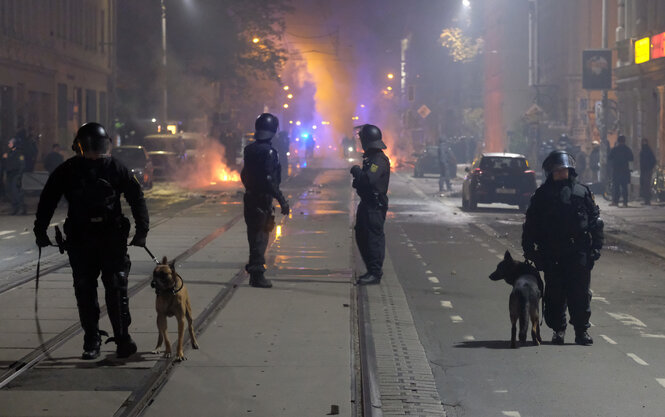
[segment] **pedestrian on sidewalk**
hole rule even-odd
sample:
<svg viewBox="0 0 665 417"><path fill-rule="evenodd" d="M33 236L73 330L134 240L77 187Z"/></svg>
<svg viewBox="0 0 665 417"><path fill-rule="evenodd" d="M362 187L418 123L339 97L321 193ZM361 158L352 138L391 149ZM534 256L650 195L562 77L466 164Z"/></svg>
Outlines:
<svg viewBox="0 0 665 417"><path fill-rule="evenodd" d="M276 135L279 125L278 118L269 113L263 113L256 118L254 135L255 141L244 148L244 164L241 174L241 179L246 190L244 196L244 216L247 227L247 235L249 246L249 260L244 269L250 274L249 286L261 288L271 288L272 284L264 275L265 269L265 253L268 245L270 232L274 229L275 223L273 199L277 199L283 215L288 216L290 212L289 204L280 190L281 176L281 168L277 150L272 147L271 140Z"/></svg>
<svg viewBox="0 0 665 417"><path fill-rule="evenodd" d="M64 160L64 159L60 151L60 146L57 142L52 145L52 150L44 158L43 163L46 170L51 174Z"/></svg>
<svg viewBox="0 0 665 417"><path fill-rule="evenodd" d="M624 207L628 207L628 198L630 179L630 163L634 158L632 151L626 144L626 136L620 135L615 146L611 150L608 156L608 160L611 165L613 186L612 195L612 201L611 206L618 206L620 194L622 198Z"/></svg>
<svg viewBox="0 0 665 417"><path fill-rule="evenodd" d="M645 205L651 205L651 196L652 178L653 170L657 162L654 154L649 145L647 138L642 138L640 154L640 194L643 199Z"/></svg>
<svg viewBox="0 0 665 417"><path fill-rule="evenodd" d="M137 348L128 331L131 321L128 299L128 275L131 264L127 250L130 222L122 213L120 198L122 193L130 206L135 223L135 234L129 245L145 247L149 226L149 216L141 186L136 178L121 162L110 155L111 139L103 126L97 123L86 123L80 127L74 140L73 148L78 149L78 154L59 165L49 177L40 197L34 228L37 244L40 248L52 245L46 230L63 194L68 203L67 217L63 227L66 237L65 245L71 266L80 321L84 332L84 339L82 359L91 360L99 357L102 333L99 329L99 318L100 312L97 294L97 279L100 273L105 290L105 300L114 335L110 340L115 340L117 358L125 358L135 353Z"/></svg>
<svg viewBox="0 0 665 417"><path fill-rule="evenodd" d="M450 172L447 151L448 146L447 145L444 138L440 138L437 150L437 154L439 167L440 171L439 184L439 192L444 192L444 183L448 191L451 191Z"/></svg>
<svg viewBox="0 0 665 417"><path fill-rule="evenodd" d="M356 282L360 285L379 284L383 275L382 268L385 256L385 241L384 226L388 205L388 199L387 195L390 175L390 161L383 151L386 147L383 141L380 129L373 125L365 124L360 130L359 134L363 150L363 166L354 165L350 171L354 179L352 184L361 199L357 208L355 230L356 241L362 258L367 269L366 273L360 276Z"/></svg>
<svg viewBox="0 0 665 417"><path fill-rule="evenodd" d="M591 311L590 274L595 262L599 259L604 237L603 230L603 223L599 216L599 209L589 188L576 180L575 161L566 151L557 150L550 153L543 163L543 168L546 180L536 191L532 197L523 227L522 244L525 258L533 262L538 270L544 271L545 283L543 314L547 325L554 330L552 343L562 345L564 341L566 322L566 306L568 306L570 321L575 330L575 343L582 345L591 345L593 341L588 332Z"/></svg>
<svg viewBox="0 0 665 417"><path fill-rule="evenodd" d="M600 142L596 141L592 141L592 149L589 156L589 167L592 173L592 177L591 182L595 183L599 182L600 162Z"/></svg>
<svg viewBox="0 0 665 417"><path fill-rule="evenodd" d="M22 185L22 179L25 168L25 157L18 148L16 138L11 138L8 143L8 151L3 154L3 166L6 176L6 191L12 206L11 214L14 215L20 214L25 215L27 212L24 200L24 191Z"/></svg>

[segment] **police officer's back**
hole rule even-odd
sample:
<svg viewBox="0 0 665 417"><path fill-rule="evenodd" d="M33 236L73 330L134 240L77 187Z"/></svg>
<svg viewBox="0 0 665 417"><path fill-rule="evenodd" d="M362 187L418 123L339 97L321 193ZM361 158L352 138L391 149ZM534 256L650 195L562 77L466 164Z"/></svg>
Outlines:
<svg viewBox="0 0 665 417"><path fill-rule="evenodd" d="M106 292L107 308L117 346L117 357L126 357L136 352L136 346L127 331L131 322L127 292L127 280L131 263L127 254L127 241L130 229L130 222L122 213L119 196L123 195L129 204L135 221L136 233L130 245L144 246L149 227L148 213L141 187L137 180L121 162L109 155L111 141L103 126L96 123L85 123L78 131L73 146L77 155L60 164L49 177L40 197L34 228L38 247L52 245L46 231L61 196L65 197L68 203L67 218L65 222L66 245L73 275L75 292L82 327L84 331L84 348L83 359L93 359L98 357L102 332L98 329L99 307L97 300L97 278L100 273Z"/></svg>
<svg viewBox="0 0 665 417"><path fill-rule="evenodd" d="M255 123L255 141L244 148L244 164L241 174L241 180L246 189L244 197L244 214L250 251L249 260L245 268L250 275L250 285L254 287L269 288L273 285L264 277L265 267L265 253L268 244L269 234L275 226L272 203L275 198L280 205L282 214L288 215L291 210L279 187L281 182L281 168L277 151L272 147L271 140L276 134L279 124L278 120L273 114L265 113L259 116Z"/></svg>
<svg viewBox="0 0 665 417"><path fill-rule="evenodd" d="M536 191L532 197L523 228L522 245L526 258L534 262L539 270L544 270L546 286L544 298L545 304L544 314L547 325L554 330L553 343L562 344L566 325L565 307L567 303L576 334L576 343L586 345L594 343L587 332L590 314L590 272L599 257L603 242L603 223L599 216L599 210L588 187L577 182L574 159L565 151L554 151L544 160L543 167L547 179Z"/></svg>
<svg viewBox="0 0 665 417"><path fill-rule="evenodd" d="M378 127L371 125L364 125L360 130L359 134L364 151L362 168L356 165L350 169L354 179L352 184L361 199L357 209L355 229L356 233L356 242L368 272L358 278L358 285L379 284L382 277L382 267L385 256L385 235L383 230L388 206L388 199L387 195L390 175L390 161L383 151L386 147L382 140L382 134Z"/></svg>

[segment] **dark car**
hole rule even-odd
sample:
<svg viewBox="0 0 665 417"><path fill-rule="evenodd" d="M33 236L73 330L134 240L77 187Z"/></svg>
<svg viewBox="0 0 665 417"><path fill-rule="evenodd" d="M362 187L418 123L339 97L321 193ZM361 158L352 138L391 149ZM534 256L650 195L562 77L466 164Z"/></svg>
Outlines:
<svg viewBox="0 0 665 417"><path fill-rule="evenodd" d="M438 146L427 146L423 152L414 154L417 158L414 168L414 177L418 178L422 177L426 174L440 174L440 168L438 154Z"/></svg>
<svg viewBox="0 0 665 417"><path fill-rule="evenodd" d="M462 193L462 205L464 209L471 210L477 209L477 203L503 203L519 206L520 210L525 210L529 203L530 197L537 187L535 173L530 167L524 155L508 153L484 153L474 161L472 166L466 168L467 174L464 179Z"/></svg>
<svg viewBox="0 0 665 417"><path fill-rule="evenodd" d="M153 187L154 169L152 161L145 148L141 146L127 145L115 147L112 150L112 155L123 163L134 174L141 185L143 189L149 189Z"/></svg>

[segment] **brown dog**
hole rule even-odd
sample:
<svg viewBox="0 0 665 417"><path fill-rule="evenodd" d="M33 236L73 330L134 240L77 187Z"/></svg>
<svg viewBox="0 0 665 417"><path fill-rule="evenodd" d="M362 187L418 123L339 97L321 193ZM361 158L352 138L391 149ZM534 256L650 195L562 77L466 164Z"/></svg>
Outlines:
<svg viewBox="0 0 665 417"><path fill-rule="evenodd" d="M192 315L190 302L187 290L182 279L175 270L174 262L168 264L167 257L163 257L161 264L157 265L153 273L153 278L151 286L154 287L157 295L156 299L157 325L159 334L157 344L153 353L158 353L163 340L165 344L164 357L171 357L171 344L167 335L167 317L175 316L178 324L178 332L177 355L176 360L181 361L186 359L183 350L183 346L185 319L186 318L188 322L188 328L193 348L198 350L198 344L195 337L192 324Z"/></svg>

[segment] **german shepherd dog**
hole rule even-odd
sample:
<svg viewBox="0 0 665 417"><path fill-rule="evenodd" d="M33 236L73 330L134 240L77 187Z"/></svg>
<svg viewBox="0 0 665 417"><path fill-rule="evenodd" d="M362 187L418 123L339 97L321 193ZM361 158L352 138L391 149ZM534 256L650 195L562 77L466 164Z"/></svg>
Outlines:
<svg viewBox="0 0 665 417"><path fill-rule="evenodd" d="M176 271L174 262L169 263L167 257L163 257L162 262L156 266L153 272L153 279L151 285L155 289L156 295L157 326L159 334L157 344L153 352L157 354L163 341L165 345L164 357L169 358L171 355L171 344L168 338L167 331L167 317L175 316L177 321L178 327L177 353L176 360L179 361L186 360L183 350L183 344L185 323L185 319L187 319L192 346L195 350L199 348L194 332L192 324L192 314L190 302L187 289L182 279Z"/></svg>
<svg viewBox="0 0 665 417"><path fill-rule="evenodd" d="M542 298L543 292L543 282L537 269L527 263L514 260L509 251L505 251L503 260L498 264L496 269L489 277L492 281L504 280L513 287L509 300L509 306L511 325L511 348L516 348L516 324L519 318L520 325L519 336L520 345L526 343L529 318L531 322L531 335L534 345L539 345L542 341L540 333L539 312L539 302Z"/></svg>

